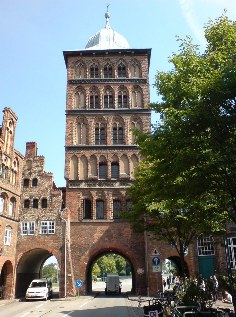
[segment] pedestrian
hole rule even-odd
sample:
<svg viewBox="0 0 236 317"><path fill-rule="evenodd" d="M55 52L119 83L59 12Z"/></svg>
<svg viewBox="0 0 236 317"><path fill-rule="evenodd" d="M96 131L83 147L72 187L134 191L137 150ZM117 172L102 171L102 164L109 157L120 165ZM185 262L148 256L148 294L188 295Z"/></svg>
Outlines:
<svg viewBox="0 0 236 317"><path fill-rule="evenodd" d="M163 279L163 286L164 290L166 286L166 281L164 277Z"/></svg>
<svg viewBox="0 0 236 317"><path fill-rule="evenodd" d="M169 290L170 288L170 277L167 277L166 283L168 288Z"/></svg>

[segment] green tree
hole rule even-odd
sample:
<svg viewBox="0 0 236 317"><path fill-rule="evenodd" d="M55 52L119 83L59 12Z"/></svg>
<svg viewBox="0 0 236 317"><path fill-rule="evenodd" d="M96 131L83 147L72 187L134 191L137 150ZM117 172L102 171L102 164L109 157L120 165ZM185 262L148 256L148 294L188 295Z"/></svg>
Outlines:
<svg viewBox="0 0 236 317"><path fill-rule="evenodd" d="M92 277L96 277L101 275L101 270L98 264L96 263L95 263L92 270Z"/></svg>
<svg viewBox="0 0 236 317"><path fill-rule="evenodd" d="M158 93L161 97L160 101L150 107L160 114L161 120L153 129L152 134L147 134L136 131L137 135L137 140L143 159L137 170L136 179L130 189L130 193L133 203L133 210L128 217L136 230L146 229L154 232L157 238L167 240L176 249L179 254L182 266L182 275L184 271L184 253L189 244L201 233L215 233L225 231L225 224L229 218L236 223L236 109L235 105L236 95L236 24L224 15L214 21L210 21L205 28L205 34L207 45L204 52L200 53L199 49L188 36L183 40L179 39L180 43L179 53L172 55L169 61L173 66L173 70L166 72L157 72L155 85Z"/></svg>
<svg viewBox="0 0 236 317"><path fill-rule="evenodd" d="M42 271L42 278L47 278L51 280L53 282L57 282L58 274L58 273L55 263L49 263L51 264L46 264L48 265L43 266Z"/></svg>
<svg viewBox="0 0 236 317"><path fill-rule="evenodd" d="M115 260L113 256L114 255L109 254L101 257L97 262L98 266L99 266L102 273L117 273L116 265Z"/></svg>
<svg viewBox="0 0 236 317"><path fill-rule="evenodd" d="M117 273L120 275L125 275L126 273L126 261L122 256L118 255L115 254L114 257L115 260Z"/></svg>

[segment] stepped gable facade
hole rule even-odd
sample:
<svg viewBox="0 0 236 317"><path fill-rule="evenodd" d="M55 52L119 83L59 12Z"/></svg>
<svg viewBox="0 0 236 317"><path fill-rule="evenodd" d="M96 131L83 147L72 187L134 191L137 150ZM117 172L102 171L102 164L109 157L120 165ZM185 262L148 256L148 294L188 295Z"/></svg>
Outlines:
<svg viewBox="0 0 236 317"><path fill-rule="evenodd" d="M15 259L17 238L18 229L19 213L21 202L21 177L23 166L23 162L24 158L22 154L15 150L14 145L17 121L18 119L15 113L8 107L3 108L3 116L2 125L0 129L0 273L0 293L1 297L10 298L14 296L15 283L14 282L14 274L16 263Z"/></svg>

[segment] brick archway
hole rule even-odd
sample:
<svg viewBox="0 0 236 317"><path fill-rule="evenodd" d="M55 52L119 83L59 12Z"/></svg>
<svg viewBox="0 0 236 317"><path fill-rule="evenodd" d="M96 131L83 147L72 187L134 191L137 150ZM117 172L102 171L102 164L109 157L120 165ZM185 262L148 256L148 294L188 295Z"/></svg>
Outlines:
<svg viewBox="0 0 236 317"><path fill-rule="evenodd" d="M1 271L0 280L1 293L2 298L7 299L8 299L12 298L13 292L13 267L12 263L9 260L4 263L4 264Z"/></svg>
<svg viewBox="0 0 236 317"><path fill-rule="evenodd" d="M135 276L134 267L131 260L121 251L116 249L105 248L103 249L102 249L91 257L87 265L86 274L86 279L87 283L86 287L86 292L87 294L91 294L92 292L92 270L93 266L98 259L105 255L110 254L116 254L122 256L129 264L131 268L132 276L132 287L131 292L134 293L135 293L136 285L136 281Z"/></svg>
<svg viewBox="0 0 236 317"><path fill-rule="evenodd" d="M24 297L28 286L32 280L36 278L40 278L41 270L45 261L50 257L52 256L52 252L51 254L47 249L37 248L29 251L23 254L18 262L16 270L16 286L15 297L17 298Z"/></svg>
<svg viewBox="0 0 236 317"><path fill-rule="evenodd" d="M180 257L178 256L172 256L168 257L168 260L172 261L175 265L177 269L177 275L179 275L181 270L181 268ZM189 271L187 263L186 262L184 263L185 265L184 269L186 276L189 276Z"/></svg>

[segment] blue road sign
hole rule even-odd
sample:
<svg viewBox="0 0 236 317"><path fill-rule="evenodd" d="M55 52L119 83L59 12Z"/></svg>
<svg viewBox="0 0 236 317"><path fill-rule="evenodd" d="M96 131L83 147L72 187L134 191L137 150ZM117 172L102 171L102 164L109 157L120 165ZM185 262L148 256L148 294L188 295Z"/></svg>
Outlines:
<svg viewBox="0 0 236 317"><path fill-rule="evenodd" d="M75 282L75 286L78 288L82 287L83 283L81 280L78 280Z"/></svg>
<svg viewBox="0 0 236 317"><path fill-rule="evenodd" d="M160 258L156 257L153 257L152 260L152 265L156 266L160 264Z"/></svg>

